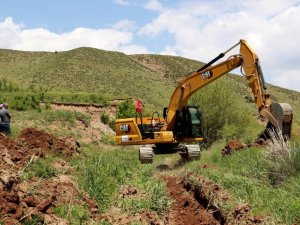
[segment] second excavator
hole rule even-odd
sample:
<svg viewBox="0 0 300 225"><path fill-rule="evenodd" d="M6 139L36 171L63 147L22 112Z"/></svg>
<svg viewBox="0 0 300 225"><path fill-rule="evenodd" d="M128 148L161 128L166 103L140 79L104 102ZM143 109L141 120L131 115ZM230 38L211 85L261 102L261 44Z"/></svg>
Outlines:
<svg viewBox="0 0 300 225"><path fill-rule="evenodd" d="M256 54L245 40L240 40L239 42L224 52L196 71L191 72L188 76L179 82L172 95L168 107L164 108L163 113L163 118L159 117L158 112L154 112L152 117L147 117L137 116L134 118L120 119L116 120L116 140L118 145L140 145L139 150L139 158L142 163L152 163L154 153L165 153L171 151L178 151L184 157L189 160L196 160L200 158L200 147L196 144L182 144L203 141L201 113L197 107L187 105L188 100L195 92L229 72L239 67L246 79L254 97L259 114L268 120L268 127L272 127L282 134L286 139L290 138L293 115L291 106L286 103L278 103L272 102L266 86L259 59ZM230 51L240 45L240 54L232 55L226 60L218 64L212 65L217 61L222 58Z"/></svg>

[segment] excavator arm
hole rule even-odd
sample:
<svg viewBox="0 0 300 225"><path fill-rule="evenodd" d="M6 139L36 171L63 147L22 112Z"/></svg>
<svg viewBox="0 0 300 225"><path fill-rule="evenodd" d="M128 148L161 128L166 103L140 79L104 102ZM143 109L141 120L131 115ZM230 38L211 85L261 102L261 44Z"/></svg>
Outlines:
<svg viewBox="0 0 300 225"><path fill-rule="evenodd" d="M272 103L266 87L262 71L260 66L259 59L256 54L251 48L245 40L239 40L241 41L229 49L198 70L189 74L189 76L179 82L171 97L166 117L166 121L167 125L165 129L168 131L173 131L176 124L176 118L186 105L190 97L198 90L226 74L227 73L241 66L246 79L254 97L259 113L264 117L278 130L285 130L285 134L290 138L290 134L292 119L292 114L291 107L285 103L284 104ZM240 54L230 56L227 60L215 65L211 65L224 56L224 55L238 45L240 45ZM290 127L283 127L283 124L286 124Z"/></svg>

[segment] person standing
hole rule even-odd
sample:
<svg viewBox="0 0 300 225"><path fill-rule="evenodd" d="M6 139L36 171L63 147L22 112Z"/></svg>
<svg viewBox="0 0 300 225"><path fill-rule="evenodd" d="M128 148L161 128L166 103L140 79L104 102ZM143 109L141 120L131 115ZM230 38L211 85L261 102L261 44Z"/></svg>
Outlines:
<svg viewBox="0 0 300 225"><path fill-rule="evenodd" d="M0 119L1 120L0 125L0 132L2 132L6 134L6 135L10 135L11 134L10 123L11 116L8 110L8 105L7 103L3 103L2 107L2 109L0 104Z"/></svg>

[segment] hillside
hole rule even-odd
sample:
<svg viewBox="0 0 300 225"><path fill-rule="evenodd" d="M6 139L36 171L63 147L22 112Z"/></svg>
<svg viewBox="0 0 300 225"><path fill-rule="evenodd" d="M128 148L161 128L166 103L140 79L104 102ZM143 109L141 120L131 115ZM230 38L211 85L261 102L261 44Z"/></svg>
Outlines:
<svg viewBox="0 0 300 225"><path fill-rule="evenodd" d="M0 50L0 78L5 77L23 87L27 87L33 85L53 91L76 92L84 92L97 93L112 96L116 98L125 96L144 98L151 104L163 105L167 103L166 99L172 88L165 78L141 65L133 60L128 56L122 53L105 51L89 48L80 48L71 51L54 53L48 52L25 52L6 50ZM148 97L150 91L152 97Z"/></svg>
<svg viewBox="0 0 300 225"><path fill-rule="evenodd" d="M42 88L53 95L71 95L77 94L82 95L91 94L96 94L107 97L108 99L132 97L133 98L139 98L149 105L150 109L161 108L168 104L169 98L176 84L176 80L201 67L204 63L180 57L156 55L128 55L121 53L89 48L79 48L70 51L60 52L28 52L0 49L0 79L4 78L16 84L23 89L30 87ZM300 93L282 88L269 85L269 90L274 101L289 102L294 107L298 109L300 101ZM236 97L242 99L247 98L251 98L251 94L245 80L242 76L228 75L220 79L227 83L233 91L237 93ZM299 123L297 114L296 118Z"/></svg>

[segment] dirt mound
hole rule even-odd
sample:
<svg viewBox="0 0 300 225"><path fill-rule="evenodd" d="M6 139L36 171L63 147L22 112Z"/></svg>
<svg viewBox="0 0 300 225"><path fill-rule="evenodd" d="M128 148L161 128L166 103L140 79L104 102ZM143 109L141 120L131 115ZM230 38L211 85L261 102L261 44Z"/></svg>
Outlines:
<svg viewBox="0 0 300 225"><path fill-rule="evenodd" d="M45 179L34 177L29 180L22 181L19 176L27 166L38 157L44 157L50 152L60 155L70 156L79 151L79 143L71 138L58 138L43 131L36 130L31 127L22 131L20 136L15 141L5 136L0 135L0 146L1 150L0 165L0 222L7 224L19 224L36 216L41 220L49 224L66 224L66 222L53 214L53 207L61 205L85 205L89 208L90 216L93 218L98 216L98 207L95 201L86 194L82 194L71 176L67 175L60 175L56 177ZM73 169L64 162L55 160L54 164L62 169L71 171Z"/></svg>
<svg viewBox="0 0 300 225"><path fill-rule="evenodd" d="M21 143L25 143L26 146L31 149L39 149L39 148L45 151L49 151L52 150L56 152L54 153L61 154L62 154L66 156L70 156L79 151L80 144L72 138L58 138L53 135L47 133L43 131L34 129L35 128L27 128L22 131L20 137L19 135L18 141Z"/></svg>
<svg viewBox="0 0 300 225"><path fill-rule="evenodd" d="M81 194L76 184L71 176L67 175L60 175L60 176L42 180L36 177L30 180L18 183L10 191L0 190L0 204L1 218L7 225L12 224L18 224L27 220L31 220L34 215L44 221L48 220L47 224L54 222L50 219L56 217L53 210L55 206L66 205L86 205L89 209L91 217L95 219L98 215L98 204L85 193L82 198L80 198Z"/></svg>
<svg viewBox="0 0 300 225"><path fill-rule="evenodd" d="M261 139L259 139L253 143L249 144L242 143L241 141L237 140L230 140L227 145L223 148L221 152L222 156L225 156L230 154L236 151L238 151L252 147L263 147L267 145L269 143Z"/></svg>

